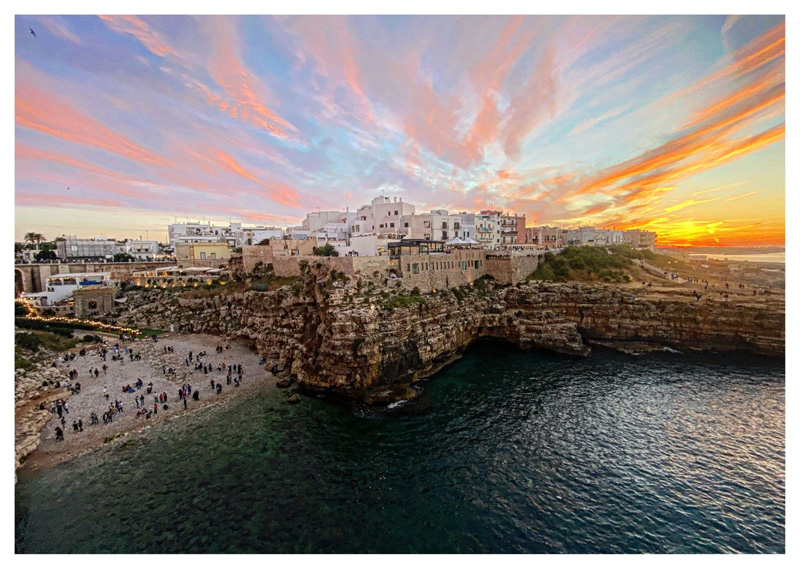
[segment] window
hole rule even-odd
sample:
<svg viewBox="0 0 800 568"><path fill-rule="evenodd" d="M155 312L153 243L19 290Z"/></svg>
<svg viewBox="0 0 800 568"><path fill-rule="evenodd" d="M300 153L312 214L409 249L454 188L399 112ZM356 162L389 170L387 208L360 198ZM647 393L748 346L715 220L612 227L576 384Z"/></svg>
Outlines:
<svg viewBox="0 0 800 568"><path fill-rule="evenodd" d="M396 216L400 215L399 214L399 213L396 209L394 212L395 217Z"/></svg>
<svg viewBox="0 0 800 568"><path fill-rule="evenodd" d="M442 231L442 238L444 239L448 239L448 235L447 231Z"/></svg>
<svg viewBox="0 0 800 568"><path fill-rule="evenodd" d="M206 254L205 252L201 252L200 254L200 258L201 260L205 260L206 258Z"/></svg>
<svg viewBox="0 0 800 568"><path fill-rule="evenodd" d="M407 222L405 222L404 225L405 228L408 228L409 227L409 223Z"/></svg>
<svg viewBox="0 0 800 568"><path fill-rule="evenodd" d="M212 259L216 259L216 253L211 253L210 258Z"/></svg>
<svg viewBox="0 0 800 568"><path fill-rule="evenodd" d="M412 264L412 273L414 274L418 274L419 272L419 267L417 263L413 263L415 264Z"/></svg>
<svg viewBox="0 0 800 568"><path fill-rule="evenodd" d="M393 228L395 227L395 225L392 221L392 223L390 223L390 227Z"/></svg>
<svg viewBox="0 0 800 568"><path fill-rule="evenodd" d="M97 309L98 306L97 301L96 301L93 300L88 302L88 309L93 310Z"/></svg>
<svg viewBox="0 0 800 568"><path fill-rule="evenodd" d="M430 221L425 221L424 224L424 228L430 228L431 224L430 225Z"/></svg>

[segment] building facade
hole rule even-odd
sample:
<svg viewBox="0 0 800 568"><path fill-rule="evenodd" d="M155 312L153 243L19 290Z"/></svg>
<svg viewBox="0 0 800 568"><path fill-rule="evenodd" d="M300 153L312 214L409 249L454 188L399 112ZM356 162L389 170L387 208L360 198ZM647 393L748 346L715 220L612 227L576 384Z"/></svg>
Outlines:
<svg viewBox="0 0 800 568"><path fill-rule="evenodd" d="M56 249L58 258L63 261L82 260L88 261L103 260L112 260L114 255L117 251L117 244L115 240L100 237L94 238L79 238L73 235L61 237L56 239Z"/></svg>
<svg viewBox="0 0 800 568"><path fill-rule="evenodd" d="M218 267L228 262L231 256L231 249L227 242L200 242L196 243L179 243L175 245L175 253L177 266L181 268L194 267Z"/></svg>

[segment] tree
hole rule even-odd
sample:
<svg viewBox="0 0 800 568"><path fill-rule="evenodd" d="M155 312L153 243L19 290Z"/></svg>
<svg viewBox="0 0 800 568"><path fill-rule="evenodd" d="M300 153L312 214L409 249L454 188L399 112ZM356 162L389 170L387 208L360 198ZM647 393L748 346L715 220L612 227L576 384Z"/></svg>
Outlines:
<svg viewBox="0 0 800 568"><path fill-rule="evenodd" d="M44 260L57 260L57 256L55 252L51 250L44 250L37 253L34 257L35 260L40 262Z"/></svg>
<svg viewBox="0 0 800 568"><path fill-rule="evenodd" d="M33 244L38 244L45 240L44 236L42 234L33 232L29 232L25 234L24 241Z"/></svg>
<svg viewBox="0 0 800 568"><path fill-rule="evenodd" d="M113 261L116 262L131 262L135 260L135 258L131 255L127 253L116 253L113 257Z"/></svg>
<svg viewBox="0 0 800 568"><path fill-rule="evenodd" d="M314 247L312 252L314 256L338 257L339 255L338 251L336 251L334 246L327 242L323 247Z"/></svg>

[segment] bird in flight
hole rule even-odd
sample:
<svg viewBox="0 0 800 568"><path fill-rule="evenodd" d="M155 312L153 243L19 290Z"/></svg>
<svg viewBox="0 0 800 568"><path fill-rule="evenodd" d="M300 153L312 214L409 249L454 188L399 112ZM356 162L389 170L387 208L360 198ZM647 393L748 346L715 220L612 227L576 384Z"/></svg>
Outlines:
<svg viewBox="0 0 800 568"><path fill-rule="evenodd" d="M29 28L30 33L34 36L32 37L36 37L36 35L33 29L32 31L32 28Z"/></svg>

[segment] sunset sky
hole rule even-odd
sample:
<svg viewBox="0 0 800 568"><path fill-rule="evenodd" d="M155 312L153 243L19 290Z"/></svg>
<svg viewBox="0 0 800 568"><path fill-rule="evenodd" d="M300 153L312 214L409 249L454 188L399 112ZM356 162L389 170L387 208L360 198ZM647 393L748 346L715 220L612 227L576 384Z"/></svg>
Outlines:
<svg viewBox="0 0 800 568"><path fill-rule="evenodd" d="M470 212L490 207L527 214L527 224L657 230L660 246L715 245L738 246L783 245L785 217L785 30L783 17L739 16L591 16L251 17L17 16L15 20L15 238L34 230L51 239L59 235L166 238L166 225L176 219L295 225L312 209L355 209L381 193L415 203L419 212L436 208Z"/></svg>

